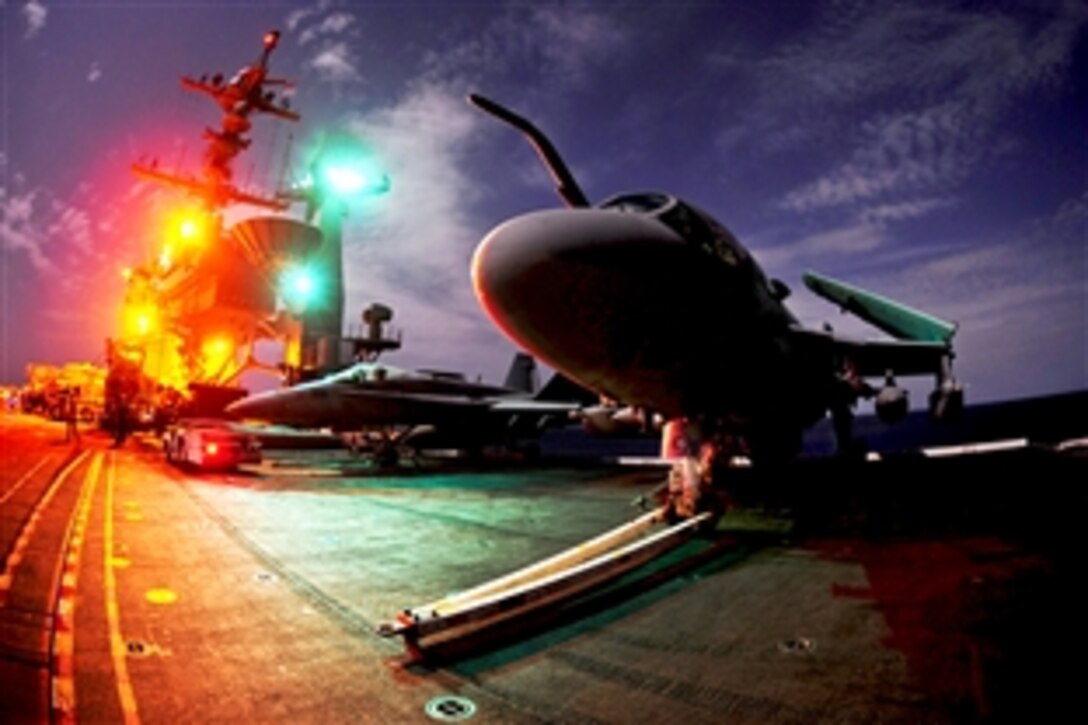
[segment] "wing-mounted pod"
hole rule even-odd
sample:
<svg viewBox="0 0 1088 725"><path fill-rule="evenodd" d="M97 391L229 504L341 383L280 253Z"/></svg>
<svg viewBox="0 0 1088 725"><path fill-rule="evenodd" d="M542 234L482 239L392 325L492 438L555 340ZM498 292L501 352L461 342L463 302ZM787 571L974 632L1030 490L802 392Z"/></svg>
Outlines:
<svg viewBox="0 0 1088 725"><path fill-rule="evenodd" d="M591 207L590 203L555 147L544 133L528 120L498 103L478 94L470 94L468 98L472 104L525 134L547 167L555 182L557 192L567 205L573 207Z"/></svg>
<svg viewBox="0 0 1088 725"><path fill-rule="evenodd" d="M613 402L602 402L596 405L585 407L575 413L572 417L580 421L584 429L592 435L602 437L615 437L645 435L661 431L665 422L661 417L644 408L633 406L622 406Z"/></svg>
<svg viewBox="0 0 1088 725"><path fill-rule="evenodd" d="M889 370L886 374L884 385L876 394L874 404L876 413L881 422L891 425L900 422L906 417L909 410L909 391L898 386L895 380L893 372Z"/></svg>

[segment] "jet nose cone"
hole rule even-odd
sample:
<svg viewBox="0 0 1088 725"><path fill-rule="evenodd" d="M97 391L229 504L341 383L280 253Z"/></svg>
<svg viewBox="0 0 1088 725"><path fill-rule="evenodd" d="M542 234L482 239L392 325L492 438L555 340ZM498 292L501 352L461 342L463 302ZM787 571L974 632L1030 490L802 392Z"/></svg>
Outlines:
<svg viewBox="0 0 1088 725"><path fill-rule="evenodd" d="M615 263L617 259L625 259L634 264L645 261L648 247L682 247L679 237L654 220L643 216L598 209L555 209L528 213L508 220L491 231L479 244L472 263L473 284L478 298L487 311L502 325L502 319L524 307L535 287L542 283L552 287L565 285L610 267L617 271Z"/></svg>
<svg viewBox="0 0 1088 725"><path fill-rule="evenodd" d="M276 392L266 392L249 395L233 402L226 406L225 412L235 417L257 419L263 418L265 413L274 408Z"/></svg>
<svg viewBox="0 0 1088 725"><path fill-rule="evenodd" d="M298 387L257 393L233 402L225 408L226 412L234 417L288 425L307 425L314 413L312 396L309 390L299 386Z"/></svg>
<svg viewBox="0 0 1088 725"><path fill-rule="evenodd" d="M610 225L621 215L597 210L563 210L534 211L511 219L492 230L479 244L472 263L473 286L479 301L493 321L512 339L540 355L533 342L534 332L555 310L545 301L551 297L550 291L571 281L563 268L576 263L577 257L593 253L595 245L608 243Z"/></svg>
<svg viewBox="0 0 1088 725"><path fill-rule="evenodd" d="M556 210L530 213L508 220L489 232L477 247L471 267L474 288L481 303L492 316L509 296L512 285L528 271L546 262L558 246L576 247L581 231L570 219L566 210Z"/></svg>
<svg viewBox="0 0 1088 725"><path fill-rule="evenodd" d="M629 357L634 326L655 320L660 302L653 287L664 278L662 272L691 259L691 252L679 236L652 217L612 210L592 209L561 209L529 213L507 221L490 232L477 247L472 266L473 285L483 309L510 339L548 364L592 385L589 379L602 361Z"/></svg>

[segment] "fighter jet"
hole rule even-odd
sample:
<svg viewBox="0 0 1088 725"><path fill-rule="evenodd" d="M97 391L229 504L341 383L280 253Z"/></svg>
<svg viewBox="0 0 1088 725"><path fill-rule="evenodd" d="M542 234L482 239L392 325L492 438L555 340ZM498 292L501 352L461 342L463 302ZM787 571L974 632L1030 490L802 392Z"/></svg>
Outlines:
<svg viewBox="0 0 1088 725"><path fill-rule="evenodd" d="M482 96L472 95L469 102L526 134L548 168L568 208L530 212L505 221L488 233L475 250L471 273L477 299L493 321L520 348L606 398L665 418L665 450L714 460L720 452L742 454L752 462L787 458L798 453L802 432L831 410L842 450L849 450L851 410L859 397L877 396L877 413L890 420L906 413L906 391L896 386L895 375L933 374L937 386L930 398L931 410L939 416L962 408L962 389L951 372L955 325L826 277L809 272L804 281L817 293L873 323L896 339L881 341L847 339L827 330L805 329L784 304L791 291L782 281L768 279L749 251L722 224L696 206L665 192L627 193L592 206L549 139L527 119ZM864 380L872 375L886 378L879 391Z"/></svg>
<svg viewBox="0 0 1088 725"><path fill-rule="evenodd" d="M254 64L242 68L232 77L224 82L222 75L217 73L209 79L205 76L199 79L183 76L180 83L187 89L204 93L212 97L226 113L244 119L253 109L292 121L300 121L300 115L290 110L286 97L279 106L274 104L275 92L265 90L267 86L291 86L288 80L268 77L268 59L279 43L280 33L274 30L264 34L262 53Z"/></svg>
<svg viewBox="0 0 1088 725"><path fill-rule="evenodd" d="M378 433L384 456L400 445L416 448L436 446L467 449L479 448L483 443L500 439L516 426L530 421L534 426L549 415L564 420L580 406L576 401L551 401L551 383L533 396L534 360L524 353L516 354L503 386L470 381L458 373L429 370L412 371L377 362L360 362L330 376L284 389L251 395L227 406L226 413L237 417L303 428L327 428L340 432L368 431Z"/></svg>

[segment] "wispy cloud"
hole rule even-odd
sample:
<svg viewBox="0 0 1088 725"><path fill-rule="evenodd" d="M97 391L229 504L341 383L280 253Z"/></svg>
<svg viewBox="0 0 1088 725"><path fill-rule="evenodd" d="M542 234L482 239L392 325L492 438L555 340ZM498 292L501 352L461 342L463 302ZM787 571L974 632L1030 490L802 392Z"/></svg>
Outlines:
<svg viewBox="0 0 1088 725"><path fill-rule="evenodd" d="M1023 378L1034 371L1030 384L1036 394L1088 387L1088 290L1084 283L1088 262L1083 242L1084 217L1073 227L1060 214L1038 224L1033 231L1025 231L1020 239L1003 239L986 248L965 251L907 271L900 283L933 303L945 315L959 322L960 369L966 380L991 397L1008 397L1011 393L992 393L1025 385ZM1078 203L1082 215L1087 208L1081 199Z"/></svg>
<svg viewBox="0 0 1088 725"><path fill-rule="evenodd" d="M105 193L104 188L82 183L67 197L58 196L51 188L43 186L29 187L20 173L12 173L9 187L0 189L0 263L8 290L7 311L18 316L17 328L30 338L19 341L20 355L53 357L57 355L78 357L100 355L103 338L116 333L115 325L123 286L118 275L120 265L146 258L146 238L141 228L152 200L142 184L135 195ZM10 296L15 288L34 292L16 301Z"/></svg>
<svg viewBox="0 0 1088 725"><path fill-rule="evenodd" d="M300 24L319 10L315 7L313 8L304 8L293 11L289 13L285 21L286 28L290 32L294 32L300 25Z"/></svg>
<svg viewBox="0 0 1088 725"><path fill-rule="evenodd" d="M773 270L800 264L822 263L833 257L860 258L890 247L897 223L926 216L935 210L951 207L956 202L950 198L922 198L895 203L879 204L863 207L846 221L805 234L790 242L758 251L760 263ZM916 256L914 249L910 255Z"/></svg>
<svg viewBox="0 0 1088 725"><path fill-rule="evenodd" d="M343 83L353 81L362 77L356 67L356 59L346 42L337 42L323 49L309 61L309 66L316 71L321 78L334 83Z"/></svg>
<svg viewBox="0 0 1088 725"><path fill-rule="evenodd" d="M625 42L625 38L614 18L592 8L554 5L538 5L533 8L530 22L521 26L522 30L521 36L527 47L536 49L544 59L546 67L566 85L580 83L584 78L586 66L598 63L608 58Z"/></svg>
<svg viewBox="0 0 1088 725"><path fill-rule="evenodd" d="M321 22L308 28L301 33L298 41L300 45L305 45L323 36L336 35L341 33L355 22L354 16L345 12L338 12L324 18Z"/></svg>
<svg viewBox="0 0 1088 725"><path fill-rule="evenodd" d="M24 256L36 274L52 278L52 284L57 282L56 273L62 273L64 278L74 278L88 273L88 261L93 260L95 264L110 259L110 253L120 253L122 244L111 242L106 250L100 242L106 232L116 229L118 217L132 217L131 197L105 200L92 185L81 185L73 194L71 199L59 197L48 187L28 188L21 174L13 174L12 187L0 189L0 248L6 253ZM122 245L132 245L133 241L127 240Z"/></svg>
<svg viewBox="0 0 1088 725"><path fill-rule="evenodd" d="M1070 51L1088 17L1088 10L1079 3L1055 3L1040 10L1035 22L1027 23L1000 9L957 9L942 3L903 4L886 0L878 3L829 3L822 26L807 34L800 43L784 47L765 62L767 102L817 107L862 104L890 93L907 103L928 105L941 98L961 98L990 108L1007 104L1007 95L1059 83L1070 63Z"/></svg>
<svg viewBox="0 0 1088 725"><path fill-rule="evenodd" d="M423 58L426 79L460 84L464 87L474 86L484 77L497 81L511 79L522 80L530 71L537 85L551 90L576 87L584 82L588 68L608 62L628 43L621 19L596 6L558 5L511 5L505 13L497 16L469 39L460 39L450 46L431 50Z"/></svg>
<svg viewBox="0 0 1088 725"><path fill-rule="evenodd" d="M3 212L0 216L0 244L5 252L24 254L38 272L54 272L56 267L46 254L47 237L38 232L33 220L38 193L34 191L24 192L8 197L5 189L4 195L0 198L0 206Z"/></svg>
<svg viewBox="0 0 1088 725"><path fill-rule="evenodd" d="M305 65L316 74L319 80L340 86L361 80L358 55L354 50L360 39L360 31L355 16L343 9L343 3L337 3L332 0L321 0L316 6L295 11L288 16L286 23L289 32L298 31L298 45L315 47Z"/></svg>
<svg viewBox="0 0 1088 725"><path fill-rule="evenodd" d="M1075 39L1088 20L1087 7L1067 3L1035 25L1016 21L999 11L975 12L894 4L879 13L848 14L806 44L786 51L772 61L780 83L811 105L855 109L854 116L862 120L847 135L853 146L848 158L786 196L781 207L800 212L952 187L1005 148L996 128L1002 113L1025 94L1058 84L1070 63ZM892 94L903 111L864 116L864 108L889 108Z"/></svg>
<svg viewBox="0 0 1088 725"><path fill-rule="evenodd" d="M781 267L799 260L806 260L814 257L835 254L859 254L871 251L885 244L886 240L884 231L877 225L864 220L855 220L849 224L806 236L797 242L786 247L768 250L760 254L761 262L770 268Z"/></svg>
<svg viewBox="0 0 1088 725"><path fill-rule="evenodd" d="M928 198L878 205L866 208L860 214L861 218L871 223L879 224L916 218L928 215L930 211L949 207L955 204L955 200L950 198Z"/></svg>
<svg viewBox="0 0 1088 725"><path fill-rule="evenodd" d="M92 83L96 82L103 76L103 72L98 61L94 61L88 71L87 80Z"/></svg>
<svg viewBox="0 0 1088 725"><path fill-rule="evenodd" d="M985 148L972 134L983 132L982 123L964 102L949 102L917 111L878 117L863 124L851 159L819 178L789 193L781 203L784 208L798 211L863 202L892 197L904 193L929 192L950 187L967 176L981 158Z"/></svg>
<svg viewBox="0 0 1088 725"><path fill-rule="evenodd" d="M39 0L31 0L23 5L22 9L22 13L27 25L27 29L24 36L29 39L35 36L45 27L48 13L48 8Z"/></svg>
<svg viewBox="0 0 1088 725"><path fill-rule="evenodd" d="M952 297L980 315L991 316L1018 301L1026 284L1042 295L1061 295L1077 293L1083 300L1088 293L1084 283L1088 252L1084 245L1084 231L1088 222L1088 190L1079 196L1064 202L1050 215L1006 232L1002 237L956 252L945 254L940 258L904 271L912 287L927 292L937 293L943 290L945 297ZM1008 295L1015 295L1016 299L1004 299Z"/></svg>
<svg viewBox="0 0 1088 725"><path fill-rule="evenodd" d="M310 7L304 8L300 8L289 13L285 21L288 32L293 32L310 18L321 13L330 8L333 4L333 0L319 0Z"/></svg>
<svg viewBox="0 0 1088 725"><path fill-rule="evenodd" d="M61 240L73 245L76 249L84 254L90 253L93 248L93 233L91 220L87 211L68 205L57 203L53 207L56 214L55 220L47 227L47 235L51 238Z"/></svg>
<svg viewBox="0 0 1088 725"><path fill-rule="evenodd" d="M1008 149L999 124L1005 113L1027 95L1058 87L1067 78L1073 48L1088 19L1088 6L1078 3L1054 3L1040 10L1030 23L1003 8L963 9L940 3L903 4L895 2L828 4L823 21L795 43L783 46L764 61L745 66L717 52L707 63L714 72L739 73L755 90L721 132L719 143L727 153L754 148L768 154L816 148L828 168L787 194L780 206L801 213L824 208L891 200L902 194L931 194L950 188Z"/></svg>
<svg viewBox="0 0 1088 725"><path fill-rule="evenodd" d="M468 281L468 256L481 235L479 227L469 218L466 190L474 187L457 161L478 122L459 94L439 85L419 84L398 104L350 121L350 130L368 145L380 149L381 160L394 182L388 197L374 200L371 210L360 213L349 227L351 236L346 248L349 308L356 311L373 301L395 301L398 319L409 324L414 339L466 354L480 334L490 332L481 314L477 312Z"/></svg>

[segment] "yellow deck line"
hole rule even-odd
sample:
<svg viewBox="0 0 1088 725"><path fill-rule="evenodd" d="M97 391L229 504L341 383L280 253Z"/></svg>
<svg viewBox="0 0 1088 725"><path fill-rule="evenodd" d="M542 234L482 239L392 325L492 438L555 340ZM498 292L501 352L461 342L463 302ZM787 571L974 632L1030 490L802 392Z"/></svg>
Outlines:
<svg viewBox="0 0 1088 725"><path fill-rule="evenodd" d="M74 662L75 650L75 611L77 599L75 592L78 582L78 574L91 506L101 470L103 454L97 453L86 473L73 515L69 522L65 538L65 550L59 576L53 637L51 648L52 664L52 705L54 720L63 723L75 723L76 699Z"/></svg>
<svg viewBox="0 0 1088 725"><path fill-rule="evenodd" d="M47 457L43 457L34 467L20 478L4 495L0 496L0 504L2 504L8 500L21 486L50 459Z"/></svg>
<svg viewBox="0 0 1088 725"><path fill-rule="evenodd" d="M116 590L116 581L113 568L113 500L116 472L116 462L115 455L112 451L109 457L104 508L104 534L103 557L105 592L105 601L111 651L117 691L125 725L136 725L140 722L136 701L127 668L127 650L121 635Z"/></svg>
<svg viewBox="0 0 1088 725"><path fill-rule="evenodd" d="M24 552L27 547L45 508L71 472L90 452L84 451L74 459L58 474L56 478L39 501L28 518L12 550L5 561L3 569L0 573L0 604L2 604L13 581L15 570L22 561Z"/></svg>

